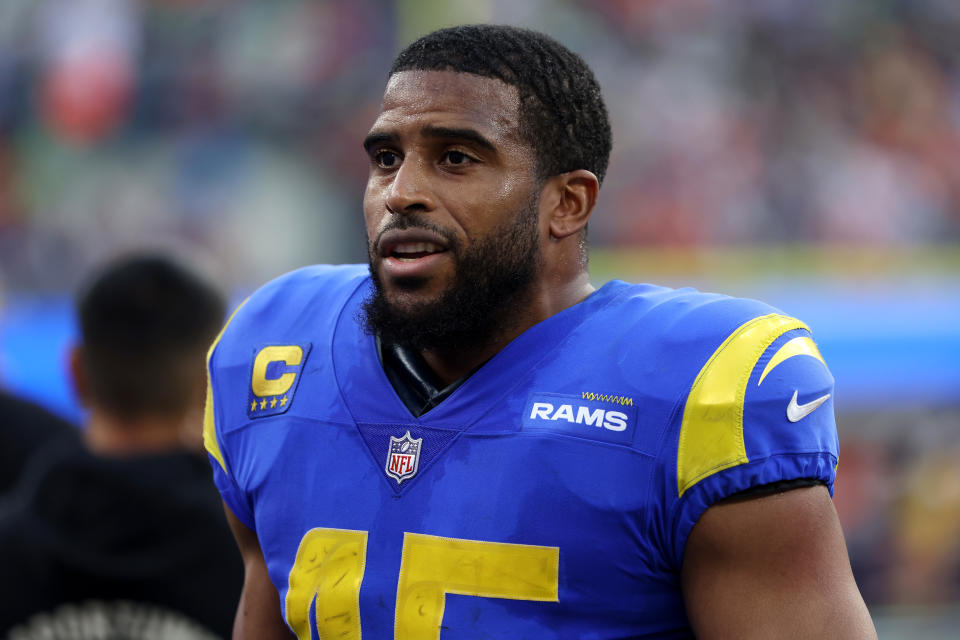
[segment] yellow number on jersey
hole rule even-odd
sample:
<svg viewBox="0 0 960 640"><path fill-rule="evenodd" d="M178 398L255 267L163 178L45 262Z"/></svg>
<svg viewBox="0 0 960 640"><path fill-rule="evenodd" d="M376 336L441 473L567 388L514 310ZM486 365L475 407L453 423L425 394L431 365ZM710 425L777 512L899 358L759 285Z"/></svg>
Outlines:
<svg viewBox="0 0 960 640"><path fill-rule="evenodd" d="M558 602L559 568L559 548L468 540L407 533L404 537L395 616L394 640L420 640L439 637L447 593L476 596ZM360 640L359 595L365 567L367 532L316 527L307 532L301 541L290 576L286 604L286 621L301 640L310 639L309 611L311 603L316 599L316 625L320 639Z"/></svg>
<svg viewBox="0 0 960 640"><path fill-rule="evenodd" d="M286 621L300 640L311 639L309 619L310 604L316 599L316 623L321 639L338 638L345 640L359 640L361 636L359 609L359 593L365 566L367 535L365 531L323 528L314 528L307 532L302 539L289 578L289 586L286 599Z"/></svg>
<svg viewBox="0 0 960 640"><path fill-rule="evenodd" d="M404 537L403 552L398 586L395 625L395 640L439 638L446 593L476 596L541 601L558 601L559 548L467 540L406 533Z"/></svg>

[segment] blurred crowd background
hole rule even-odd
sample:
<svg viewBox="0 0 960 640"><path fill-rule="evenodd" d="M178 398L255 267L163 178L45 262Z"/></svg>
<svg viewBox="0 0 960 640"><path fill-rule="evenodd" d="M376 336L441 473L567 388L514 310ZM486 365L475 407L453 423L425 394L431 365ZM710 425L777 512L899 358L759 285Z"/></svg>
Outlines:
<svg viewBox="0 0 960 640"><path fill-rule="evenodd" d="M608 101L614 133L613 158L591 226L592 276L693 286L764 299L809 323L837 380L836 408L842 443L836 497L858 581L885 637L950 637L960 619L960 8L956 0L531 0L411 1L353 0L1 0L0 5L0 382L74 420L81 414L63 376L64 349L75 333L70 297L91 269L119 253L148 248L168 250L211 275L236 300L267 280L301 264L365 260L360 203L368 165L359 143L375 116L389 64L400 47L433 28L464 22L507 22L546 31L582 55L596 71Z"/></svg>

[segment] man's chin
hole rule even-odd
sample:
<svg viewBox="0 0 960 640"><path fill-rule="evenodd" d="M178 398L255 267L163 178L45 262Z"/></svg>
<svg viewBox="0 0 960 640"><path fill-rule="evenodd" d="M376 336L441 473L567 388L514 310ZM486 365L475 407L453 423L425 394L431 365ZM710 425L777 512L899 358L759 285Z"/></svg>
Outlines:
<svg viewBox="0 0 960 640"><path fill-rule="evenodd" d="M400 312L404 312L427 308L437 303L446 294L447 288L433 278L413 277L398 277L382 279L380 288L384 300L390 308Z"/></svg>
<svg viewBox="0 0 960 640"><path fill-rule="evenodd" d="M428 295L422 292L402 292L394 296L389 294L383 297L384 308L389 314L408 323L417 323L425 321L433 315L440 302L440 297L435 295Z"/></svg>
<svg viewBox="0 0 960 640"><path fill-rule="evenodd" d="M417 293L408 291L397 292L380 290L366 300L361 318L367 332L373 335L378 335L385 343L405 345L420 350L429 348L429 344L422 341L425 333L423 329L435 326L432 315L436 307L436 300L432 298L425 298Z"/></svg>

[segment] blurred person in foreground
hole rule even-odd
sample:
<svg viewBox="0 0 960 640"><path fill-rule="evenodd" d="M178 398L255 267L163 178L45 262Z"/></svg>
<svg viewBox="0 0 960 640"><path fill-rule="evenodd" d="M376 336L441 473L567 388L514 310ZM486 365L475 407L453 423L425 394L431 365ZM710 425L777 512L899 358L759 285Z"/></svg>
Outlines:
<svg viewBox="0 0 960 640"><path fill-rule="evenodd" d="M76 391L89 412L83 434L86 447L55 447L33 457L11 497L11 509L0 518L0 590L4 594L0 614L0 636L25 639L55 637L66 628L68 637L155 638L222 638L230 635L233 612L242 583L242 566L197 438L188 436L200 430L205 392L204 355L224 319L224 302L218 292L191 272L161 256L133 256L115 262L98 275L77 301L81 340L72 354L72 373Z"/></svg>
<svg viewBox="0 0 960 640"><path fill-rule="evenodd" d="M75 447L80 445L79 433L75 426L36 403L4 390L0 388L0 497L15 486L25 466L32 456L50 447L66 446L71 442Z"/></svg>
<svg viewBox="0 0 960 640"><path fill-rule="evenodd" d="M756 301L614 281L595 290L588 279L586 229L611 152L611 135L601 92L587 64L556 41L532 31L485 25L439 30L409 45L393 62L379 114L364 142L371 166L364 201L370 266L306 267L267 284L237 310L208 357L211 380L204 432L214 474L245 561L246 577L234 634L239 638L385 638L420 640L427 638L876 638L874 628L854 580L831 495L838 450L831 397L833 380L804 324Z"/></svg>

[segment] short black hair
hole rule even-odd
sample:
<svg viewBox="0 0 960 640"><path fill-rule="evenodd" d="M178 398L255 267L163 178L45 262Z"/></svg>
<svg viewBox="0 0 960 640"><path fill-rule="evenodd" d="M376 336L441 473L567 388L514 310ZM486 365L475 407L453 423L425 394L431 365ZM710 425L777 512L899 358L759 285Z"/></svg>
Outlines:
<svg viewBox="0 0 960 640"><path fill-rule="evenodd" d="M456 26L435 31L418 39L398 54L390 70L390 74L408 70L453 71L494 78L517 88L520 98L520 123L522 138L536 151L538 175L543 178L578 169L586 169L594 173L602 184L613 143L608 115L599 85L592 71L582 58L555 40L539 32L511 26L482 24Z"/></svg>
<svg viewBox="0 0 960 640"><path fill-rule="evenodd" d="M217 289L183 266L163 255L141 254L120 258L104 268L78 296L77 308L82 344L83 361L93 401L123 417L150 415L173 415L183 411L202 388L204 377L204 354L219 330L224 319L225 301Z"/></svg>

